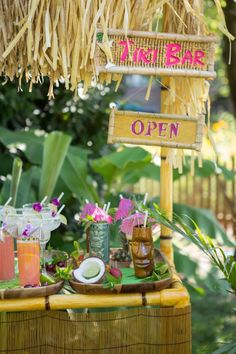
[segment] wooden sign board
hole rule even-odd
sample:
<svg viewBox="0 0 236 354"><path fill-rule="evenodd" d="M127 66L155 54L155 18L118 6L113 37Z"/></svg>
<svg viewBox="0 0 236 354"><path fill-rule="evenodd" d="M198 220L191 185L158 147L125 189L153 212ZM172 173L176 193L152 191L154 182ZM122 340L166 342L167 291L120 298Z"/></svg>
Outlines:
<svg viewBox="0 0 236 354"><path fill-rule="evenodd" d="M196 117L183 116L179 115L158 114L138 112L128 111L120 111L113 109L110 115L108 137L108 143L121 143L160 146L164 146L172 148L180 148L193 149L199 151L201 150L203 131L205 124L205 118L203 114Z"/></svg>
<svg viewBox="0 0 236 354"><path fill-rule="evenodd" d="M185 76L211 78L215 78L216 74L214 70L214 58L216 38L212 36L180 35L176 34L151 32L129 31L127 37L122 30L108 30L108 34L106 37L101 30L97 29L97 38L95 56L95 66L97 73L102 72L125 74L159 75L162 76Z"/></svg>

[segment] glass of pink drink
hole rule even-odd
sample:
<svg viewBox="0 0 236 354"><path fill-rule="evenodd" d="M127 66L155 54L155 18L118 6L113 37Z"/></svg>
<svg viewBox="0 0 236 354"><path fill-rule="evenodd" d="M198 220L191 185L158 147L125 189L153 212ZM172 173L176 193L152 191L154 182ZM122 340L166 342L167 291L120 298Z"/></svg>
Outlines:
<svg viewBox="0 0 236 354"><path fill-rule="evenodd" d="M19 272L19 278L21 286L32 285L40 285L40 245L39 240L33 239L26 239L18 238L17 241L18 266Z"/></svg>
<svg viewBox="0 0 236 354"><path fill-rule="evenodd" d="M7 231L1 230L2 234L2 242L0 239L0 281L5 281L14 279L15 275L14 262L14 242L13 238Z"/></svg>

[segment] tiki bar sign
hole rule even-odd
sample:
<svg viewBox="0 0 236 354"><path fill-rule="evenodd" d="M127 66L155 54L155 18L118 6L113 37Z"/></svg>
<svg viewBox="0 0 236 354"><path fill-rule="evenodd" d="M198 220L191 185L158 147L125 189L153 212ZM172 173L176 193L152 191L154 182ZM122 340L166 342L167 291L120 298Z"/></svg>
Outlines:
<svg viewBox="0 0 236 354"><path fill-rule="evenodd" d="M176 76L186 76L212 78L216 76L214 69L214 55L216 38L212 36L178 35L179 34L160 33L133 31L129 31L127 37L122 30L109 30L106 37L101 30L97 30L97 42L95 56L95 65L97 73L102 72L150 75L158 75L163 76L167 75Z"/></svg>
<svg viewBox="0 0 236 354"><path fill-rule="evenodd" d="M108 137L108 143L114 143L119 142L123 143L160 146L165 146L175 148L181 148L192 149L200 151L202 142L204 123L204 115L199 115L198 117L194 117L175 115L146 113L129 111L120 111L113 109L110 115Z"/></svg>

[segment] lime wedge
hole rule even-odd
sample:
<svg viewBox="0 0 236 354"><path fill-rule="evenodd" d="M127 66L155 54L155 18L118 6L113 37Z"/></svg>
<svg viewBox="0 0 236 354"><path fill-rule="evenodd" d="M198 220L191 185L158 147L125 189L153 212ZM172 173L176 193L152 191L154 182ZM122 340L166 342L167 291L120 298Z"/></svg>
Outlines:
<svg viewBox="0 0 236 354"><path fill-rule="evenodd" d="M87 279L90 279L95 277L99 274L101 269L99 264L94 263L89 265L84 270L82 276Z"/></svg>
<svg viewBox="0 0 236 354"><path fill-rule="evenodd" d="M55 282L55 281L54 277L50 276L49 274L43 273L40 275L40 282L43 283L48 283L50 286L50 284L54 284Z"/></svg>

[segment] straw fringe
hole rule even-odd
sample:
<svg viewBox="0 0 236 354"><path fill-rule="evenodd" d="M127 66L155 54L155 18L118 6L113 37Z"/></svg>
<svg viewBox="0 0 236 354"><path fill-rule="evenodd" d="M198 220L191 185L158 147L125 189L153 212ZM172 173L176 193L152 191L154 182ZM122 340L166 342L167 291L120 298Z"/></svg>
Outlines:
<svg viewBox="0 0 236 354"><path fill-rule="evenodd" d="M157 18L162 10L163 6L167 6L168 10L164 22L169 20L169 32L176 32L176 28L181 33L207 34L208 31L200 4L200 0L193 1L189 0L179 1L177 5L171 0L147 0L143 1L133 0L80 0L76 1L68 0L26 0L22 1L0 0L0 13L2 41L0 43L0 71L2 75L11 80L18 77L20 89L22 77L25 77L31 90L33 84L41 82L41 77L48 76L50 80L49 93L49 98L53 97L53 87L62 77L65 83L65 87L75 91L79 82L86 80L86 89L90 86L92 79L97 76L94 67L94 57L96 38L96 26L100 25L106 37L108 28L123 29L126 34L128 30L152 30L153 20ZM219 0L214 0L220 19L220 30L232 40L233 38L227 30ZM101 74L102 80L109 82L113 79L120 81L120 77ZM111 58L111 51L107 42L104 49L108 58ZM170 24L169 18L173 18Z"/></svg>
<svg viewBox="0 0 236 354"><path fill-rule="evenodd" d="M0 332L1 336L0 347L0 352L5 353L26 353L37 354L41 353L60 354L70 353L127 354L137 353L150 354L159 354L176 353L187 354L191 353L191 305L182 309L164 308L148 308L124 309L116 311L89 313L62 312L56 311L35 312L29 313L25 312L17 313L0 313Z"/></svg>

